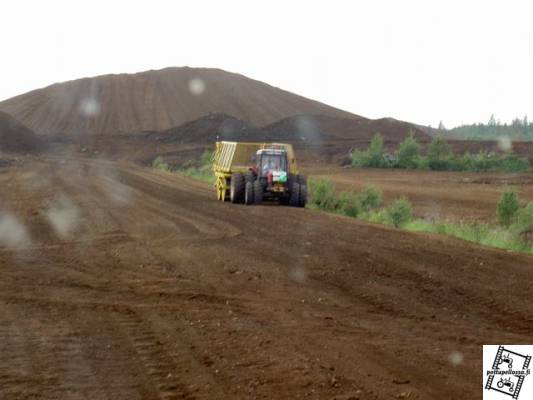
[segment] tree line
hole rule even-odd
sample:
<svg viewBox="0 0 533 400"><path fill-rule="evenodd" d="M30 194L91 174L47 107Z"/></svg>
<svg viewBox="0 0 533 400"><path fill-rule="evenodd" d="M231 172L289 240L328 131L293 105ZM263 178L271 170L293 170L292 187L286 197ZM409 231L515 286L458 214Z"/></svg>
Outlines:
<svg viewBox="0 0 533 400"><path fill-rule="evenodd" d="M442 135L464 139L475 140L498 140L502 138L508 138L514 140L520 140L529 141L533 140L533 123L529 121L527 115L522 118L517 117L509 124L496 120L493 113L487 123L467 124L447 130L441 120L438 129Z"/></svg>

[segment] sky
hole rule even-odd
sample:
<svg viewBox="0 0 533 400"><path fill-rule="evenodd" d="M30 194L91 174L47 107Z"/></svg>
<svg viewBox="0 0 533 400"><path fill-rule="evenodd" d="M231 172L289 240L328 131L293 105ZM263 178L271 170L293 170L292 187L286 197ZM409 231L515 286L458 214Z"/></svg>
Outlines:
<svg viewBox="0 0 533 400"><path fill-rule="evenodd" d="M252 1L178 1L148 0L34 1L21 0L3 2L0 28L2 55L0 62L0 100L57 82L110 73L130 73L173 66L214 67L238 73L354 113L371 118L390 117L436 127L441 119L448 128L466 123L486 122L492 113L503 122L510 122L515 116L533 115L533 25L532 21L533 1L452 1L411 0L327 1Z"/></svg>

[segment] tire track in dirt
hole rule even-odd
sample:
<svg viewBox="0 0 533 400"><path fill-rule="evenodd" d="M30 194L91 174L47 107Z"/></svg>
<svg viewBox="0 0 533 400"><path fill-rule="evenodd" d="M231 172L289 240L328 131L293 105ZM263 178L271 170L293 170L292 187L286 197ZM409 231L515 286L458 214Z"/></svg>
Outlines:
<svg viewBox="0 0 533 400"><path fill-rule="evenodd" d="M162 342L158 339L157 335L153 330L146 326L146 322L139 316L137 312L131 309L126 309L115 314L122 328L125 332L137 354L138 358L150 380L159 398L163 400L186 399L195 399L194 395L179 378L183 371L177 369L175 361L167 352Z"/></svg>

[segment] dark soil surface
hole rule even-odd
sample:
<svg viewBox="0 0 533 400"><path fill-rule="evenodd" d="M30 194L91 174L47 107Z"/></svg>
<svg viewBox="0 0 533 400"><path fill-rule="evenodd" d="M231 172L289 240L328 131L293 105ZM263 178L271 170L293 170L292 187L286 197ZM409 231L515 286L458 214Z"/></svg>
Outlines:
<svg viewBox="0 0 533 400"><path fill-rule="evenodd" d="M266 205L245 207L216 201L213 188L193 180L136 166L129 161L60 156L26 160L25 164L0 170L0 194L0 242L0 397L4 399L189 399L254 398L277 399L481 399L482 344L531 342L533 323L531 294L533 257L482 247L444 236L411 233L305 209Z"/></svg>

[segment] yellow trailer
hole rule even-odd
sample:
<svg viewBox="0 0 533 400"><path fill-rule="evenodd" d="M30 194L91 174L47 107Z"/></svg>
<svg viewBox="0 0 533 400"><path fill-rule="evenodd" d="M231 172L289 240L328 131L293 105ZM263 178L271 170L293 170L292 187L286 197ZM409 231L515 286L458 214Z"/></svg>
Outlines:
<svg viewBox="0 0 533 400"><path fill-rule="evenodd" d="M293 205L304 206L307 199L307 186L304 177L299 172L292 144L276 143L231 142L225 141L216 142L216 147L213 160L213 170L216 177L215 186L218 200L223 201L230 200L235 203L253 204L262 202L266 198L276 198Z"/></svg>

